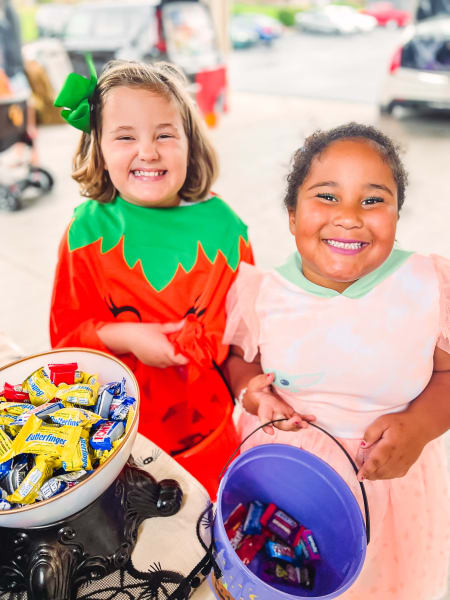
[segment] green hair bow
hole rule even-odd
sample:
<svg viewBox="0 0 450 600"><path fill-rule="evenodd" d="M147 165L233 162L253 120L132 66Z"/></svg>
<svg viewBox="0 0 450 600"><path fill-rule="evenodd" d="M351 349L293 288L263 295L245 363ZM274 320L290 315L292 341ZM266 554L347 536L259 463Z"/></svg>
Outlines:
<svg viewBox="0 0 450 600"><path fill-rule="evenodd" d="M89 133L91 129L90 120L90 102L97 83L97 74L92 59L90 54L86 56L86 61L89 70L90 80L76 73L70 73L67 77L65 82L54 102L54 106L64 108L61 113L62 117L72 126L84 132Z"/></svg>

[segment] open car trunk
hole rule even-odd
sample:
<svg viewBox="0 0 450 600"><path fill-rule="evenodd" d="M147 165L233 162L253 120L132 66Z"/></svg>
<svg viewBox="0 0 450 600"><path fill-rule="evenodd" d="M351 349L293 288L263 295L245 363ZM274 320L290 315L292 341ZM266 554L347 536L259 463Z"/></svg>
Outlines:
<svg viewBox="0 0 450 600"><path fill-rule="evenodd" d="M415 34L403 47L402 53L401 66L406 68L438 72L441 71L450 71L450 14L447 16L439 16L428 19L417 25Z"/></svg>

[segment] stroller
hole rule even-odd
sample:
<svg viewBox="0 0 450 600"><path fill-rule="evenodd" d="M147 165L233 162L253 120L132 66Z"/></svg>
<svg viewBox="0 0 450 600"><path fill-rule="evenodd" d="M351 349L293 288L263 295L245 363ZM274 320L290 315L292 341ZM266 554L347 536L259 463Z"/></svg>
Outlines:
<svg viewBox="0 0 450 600"><path fill-rule="evenodd" d="M31 92L24 70L21 52L21 45L18 20L9 0L0 0L0 209L12 211L20 209L23 201L27 196L40 195L51 190L54 182L50 173L34 164L36 161L33 140L28 132L30 113L29 103Z"/></svg>

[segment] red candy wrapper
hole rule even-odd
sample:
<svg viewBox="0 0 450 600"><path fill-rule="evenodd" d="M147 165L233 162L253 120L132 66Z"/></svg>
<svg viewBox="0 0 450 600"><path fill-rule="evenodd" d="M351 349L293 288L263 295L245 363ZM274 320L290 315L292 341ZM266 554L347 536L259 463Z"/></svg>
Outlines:
<svg viewBox="0 0 450 600"><path fill-rule="evenodd" d="M263 533L254 535L250 535L246 536L238 548L237 547L236 553L243 563L248 566L255 557L258 552L262 549L267 539L267 535L264 531Z"/></svg>
<svg viewBox="0 0 450 600"><path fill-rule="evenodd" d="M247 514L247 508L240 502L230 514L224 523L225 530L230 541L232 548L236 550L239 547L245 536L243 532L243 522Z"/></svg>
<svg viewBox="0 0 450 600"><path fill-rule="evenodd" d="M60 383L65 383L69 385L73 385L75 378L75 372L78 368L78 363L67 363L65 364L49 364L48 366L50 373L50 379L54 385L58 386Z"/></svg>
<svg viewBox="0 0 450 600"><path fill-rule="evenodd" d="M5 382L3 391L0 392L0 396L3 396L5 400L9 401L20 402L30 402L29 397L29 393L22 391L22 386L19 384L14 386Z"/></svg>

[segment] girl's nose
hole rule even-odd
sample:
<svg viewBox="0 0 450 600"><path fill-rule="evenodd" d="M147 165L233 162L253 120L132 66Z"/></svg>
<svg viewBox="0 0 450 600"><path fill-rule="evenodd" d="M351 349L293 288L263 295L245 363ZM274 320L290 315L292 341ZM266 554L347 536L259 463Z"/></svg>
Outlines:
<svg viewBox="0 0 450 600"><path fill-rule="evenodd" d="M334 216L333 221L333 225L340 226L346 229L359 228L363 226L363 219L357 207L340 205Z"/></svg>
<svg viewBox="0 0 450 600"><path fill-rule="evenodd" d="M139 157L141 160L150 161L159 159L159 154L156 142L152 140L142 140L139 145Z"/></svg>

